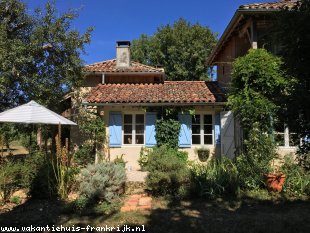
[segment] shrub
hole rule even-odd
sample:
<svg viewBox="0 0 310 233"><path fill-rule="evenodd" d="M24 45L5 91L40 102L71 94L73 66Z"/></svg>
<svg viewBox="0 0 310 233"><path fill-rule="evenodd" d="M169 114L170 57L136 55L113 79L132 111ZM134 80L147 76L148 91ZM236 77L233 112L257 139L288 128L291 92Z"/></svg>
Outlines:
<svg viewBox="0 0 310 233"><path fill-rule="evenodd" d="M94 203L92 202L95 200L90 199L85 196L82 195L74 201L70 207L74 209L72 210L80 214L84 213L87 210L91 208Z"/></svg>
<svg viewBox="0 0 310 233"><path fill-rule="evenodd" d="M124 154L120 154L122 155L120 156L116 155L118 156L112 161L116 164L118 164L125 168L127 162L123 159Z"/></svg>
<svg viewBox="0 0 310 233"><path fill-rule="evenodd" d="M236 163L239 175L240 184L242 189L249 190L258 189L264 187L265 183L262 175L271 171L271 161L276 157L275 146L273 141L271 137L263 133L258 129L256 124L254 124L255 127L250 130L249 134L249 138L244 142L246 149L246 153L237 156Z"/></svg>
<svg viewBox="0 0 310 233"><path fill-rule="evenodd" d="M282 166L280 170L286 175L286 180L283 187L283 191L291 195L297 195L295 196L306 195L310 195L310 173L301 166L293 161L292 157L288 155L284 157L284 163Z"/></svg>
<svg viewBox="0 0 310 233"><path fill-rule="evenodd" d="M97 164L90 164L85 168L81 170L80 179L80 185L79 190L81 195L85 196L86 198L98 200L102 200L106 201L110 203L114 200L117 200L123 191L126 178L125 170L123 166L112 162L104 162Z"/></svg>
<svg viewBox="0 0 310 233"><path fill-rule="evenodd" d="M169 148L166 146L160 146L162 147L155 148L149 155L147 167L149 173L146 180L147 189L154 195L166 195L179 198L184 196L186 193L187 187L189 183L189 171L187 168L186 162L177 154L181 154L175 149ZM182 156L184 155L182 152Z"/></svg>
<svg viewBox="0 0 310 233"><path fill-rule="evenodd" d="M54 173L52 167L51 160L47 158L45 160L43 157L43 159L39 161L35 164L33 172L29 175L28 180L25 182L29 182L30 186L30 193L32 197L40 199L53 198L58 196L57 192L56 181Z"/></svg>
<svg viewBox="0 0 310 233"><path fill-rule="evenodd" d="M236 196L239 192L238 172L236 165L232 161L225 157L217 159L212 159L207 163L194 163L190 165L193 189L192 191L200 196L211 198L214 198L227 195Z"/></svg>
<svg viewBox="0 0 310 233"><path fill-rule="evenodd" d="M188 159L188 152L184 151L182 151L176 150L176 156L182 160L185 161L189 160Z"/></svg>
<svg viewBox="0 0 310 233"><path fill-rule="evenodd" d="M2 198L5 202L10 200L11 195L19 188L20 180L19 172L21 164L22 163L18 162L15 163L11 161L7 160L2 163L0 167L0 194Z"/></svg>
<svg viewBox="0 0 310 233"><path fill-rule="evenodd" d="M23 165L20 170L21 178L21 183L22 187L30 189L32 184L33 180L39 171L40 167L42 167L44 163L45 166L45 154L39 151L33 150L30 154L26 155Z"/></svg>
<svg viewBox="0 0 310 233"><path fill-rule="evenodd" d="M60 196L59 189L59 182L63 183L63 186L65 193L69 193L72 189L76 183L75 177L79 172L79 168L75 167L71 167L67 166L61 170L58 166L55 165L56 161L53 161L51 154L45 154L39 151L34 151L27 156L22 167L20 171L21 177L21 186L30 189L30 193L32 197L42 199L56 197ZM57 182L60 172L64 178L62 180ZM54 166L52 163L54 162ZM65 198L65 196L62 197Z"/></svg>
<svg viewBox="0 0 310 233"><path fill-rule="evenodd" d="M81 166L85 166L85 165L90 163L94 163L95 159L94 152L94 147L88 143L83 143L79 148L74 154L74 162Z"/></svg>
<svg viewBox="0 0 310 233"><path fill-rule="evenodd" d="M138 162L141 168L141 170L145 170L147 165L148 159L148 155L151 151L152 152L153 149L151 148L141 147L140 154L140 158L139 156Z"/></svg>
<svg viewBox="0 0 310 233"><path fill-rule="evenodd" d="M160 119L162 120L157 120L156 123L155 127L156 133L155 137L157 142L157 146L167 145L170 147L174 148L178 148L179 135L180 129L180 122L173 119Z"/></svg>

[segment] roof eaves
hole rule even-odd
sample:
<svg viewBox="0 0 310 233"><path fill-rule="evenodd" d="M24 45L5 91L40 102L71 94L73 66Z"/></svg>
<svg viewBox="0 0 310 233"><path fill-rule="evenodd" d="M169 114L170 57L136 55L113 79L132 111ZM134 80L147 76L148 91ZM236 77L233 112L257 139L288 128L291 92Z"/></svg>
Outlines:
<svg viewBox="0 0 310 233"><path fill-rule="evenodd" d="M131 106L191 106L196 105L194 106L200 105L198 106L205 105L211 105L222 106L227 104L227 102L159 102L152 103L152 102L131 103L125 102L124 103L118 102L110 103L112 102L103 103L89 102L85 101L81 103L83 104L81 105L88 106L124 106L122 105Z"/></svg>
<svg viewBox="0 0 310 233"><path fill-rule="evenodd" d="M213 61L216 56L218 52L219 48L221 48L223 44L231 33L235 27L236 25L240 20L242 16L242 15L246 14L259 13L266 13L277 12L281 10L279 9L258 9L246 8L242 8L237 10L236 11L230 22L223 33L215 47L212 51L211 54L207 60L207 65L209 65L209 66L213 64Z"/></svg>
<svg viewBox="0 0 310 233"><path fill-rule="evenodd" d="M115 74L119 75L131 73L132 74L146 75L149 74L163 74L166 72L162 71L147 71L149 72L142 71L144 72L138 71L125 71L121 72L113 71L84 71L82 72L86 75L95 74Z"/></svg>
<svg viewBox="0 0 310 233"><path fill-rule="evenodd" d="M213 61L213 60L217 54L218 49L221 47L224 42L226 38L230 33L233 28L234 28L235 24L237 24L239 22L241 15L239 11L240 10L237 10L224 31L218 42L215 47L212 51L211 54L207 60L207 65L212 65Z"/></svg>

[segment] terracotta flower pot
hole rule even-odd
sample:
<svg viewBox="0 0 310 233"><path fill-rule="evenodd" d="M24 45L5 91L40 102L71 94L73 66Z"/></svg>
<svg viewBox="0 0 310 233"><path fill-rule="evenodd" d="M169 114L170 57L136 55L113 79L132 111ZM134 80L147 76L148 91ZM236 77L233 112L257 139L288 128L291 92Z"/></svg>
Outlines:
<svg viewBox="0 0 310 233"><path fill-rule="evenodd" d="M285 174L279 173L270 173L268 174L264 174L266 186L268 190L268 191L273 192L281 192L283 185L285 181Z"/></svg>

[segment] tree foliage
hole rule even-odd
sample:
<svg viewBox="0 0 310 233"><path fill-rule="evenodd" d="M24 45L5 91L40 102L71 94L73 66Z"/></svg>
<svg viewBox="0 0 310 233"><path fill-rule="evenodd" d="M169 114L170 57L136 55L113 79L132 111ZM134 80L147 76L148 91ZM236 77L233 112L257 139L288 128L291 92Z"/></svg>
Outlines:
<svg viewBox="0 0 310 233"><path fill-rule="evenodd" d="M229 104L234 112L238 116L241 123L245 130L251 129L255 123L259 123L259 127L263 132L268 132L272 126L271 123L271 119L275 117L276 111L281 105L283 97L289 96L289 91L292 83L295 81L287 75L282 68L283 63L282 63L281 59L269 53L263 49L257 49L255 50L249 50L248 54L239 58L233 63L232 80L232 89L229 98Z"/></svg>
<svg viewBox="0 0 310 233"><path fill-rule="evenodd" d="M290 98L284 99L287 103L287 121L291 130L297 133L302 138L310 135L310 101L308 101L310 98L310 68L309 64L310 58L310 0L300 0L292 10L283 10L278 18L275 29L276 40L280 42L281 46L281 57L282 55L286 67L289 73L297 79L294 91ZM310 146L305 145L305 147L310 148Z"/></svg>
<svg viewBox="0 0 310 233"><path fill-rule="evenodd" d="M207 67L205 62L216 42L216 36L208 27L197 24L192 24L181 18L172 25L169 24L158 28L154 35L150 36L142 34L139 39L133 41L131 48L132 50L132 59L152 66L163 65L168 80L203 80L207 78L208 72Z"/></svg>
<svg viewBox="0 0 310 233"><path fill-rule="evenodd" d="M239 119L244 132L244 147L241 154L237 157L237 166L241 183L241 187L247 189L253 189L260 188L263 184L262 175L270 170L270 162L276 156L275 147L275 143L272 136L273 121L277 116L277 110L281 108L281 100L289 95L290 85L295 82L284 72L281 59L275 56L263 49L250 50L245 56L237 58L233 64L232 81L232 88L231 93L228 99L229 104L237 118Z"/></svg>
<svg viewBox="0 0 310 233"><path fill-rule="evenodd" d="M82 78L81 68L83 64L80 55L84 50L84 44L90 42L91 27L83 34L77 31L71 29L72 20L78 16L75 12L70 11L60 15L55 8L54 3L47 2L44 9L37 9L35 14L29 14L24 3L18 0L2 0L0 3L0 92L0 109L4 109L13 105L19 104L27 101L33 99L55 110L58 104L64 95L71 87L78 86Z"/></svg>

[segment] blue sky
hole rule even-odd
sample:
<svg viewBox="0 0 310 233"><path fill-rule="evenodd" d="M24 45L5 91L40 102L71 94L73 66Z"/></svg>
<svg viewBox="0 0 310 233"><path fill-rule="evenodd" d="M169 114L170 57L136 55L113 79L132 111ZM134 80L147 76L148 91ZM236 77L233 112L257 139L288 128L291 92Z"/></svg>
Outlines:
<svg viewBox="0 0 310 233"><path fill-rule="evenodd" d="M150 35L154 34L159 26L173 23L181 17L192 23L198 22L202 25L210 27L213 32L217 32L220 37L239 5L258 2L269 2L274 0L183 0L103 0L56 0L56 5L59 12L63 12L71 8L78 9L79 17L74 21L73 28L83 32L89 26L93 26L92 40L91 44L86 47L87 54L82 56L86 64L115 58L115 42L118 40L130 40L137 39L143 33ZM23 0L28 6L30 13L37 7L41 7L45 5L46 0Z"/></svg>

